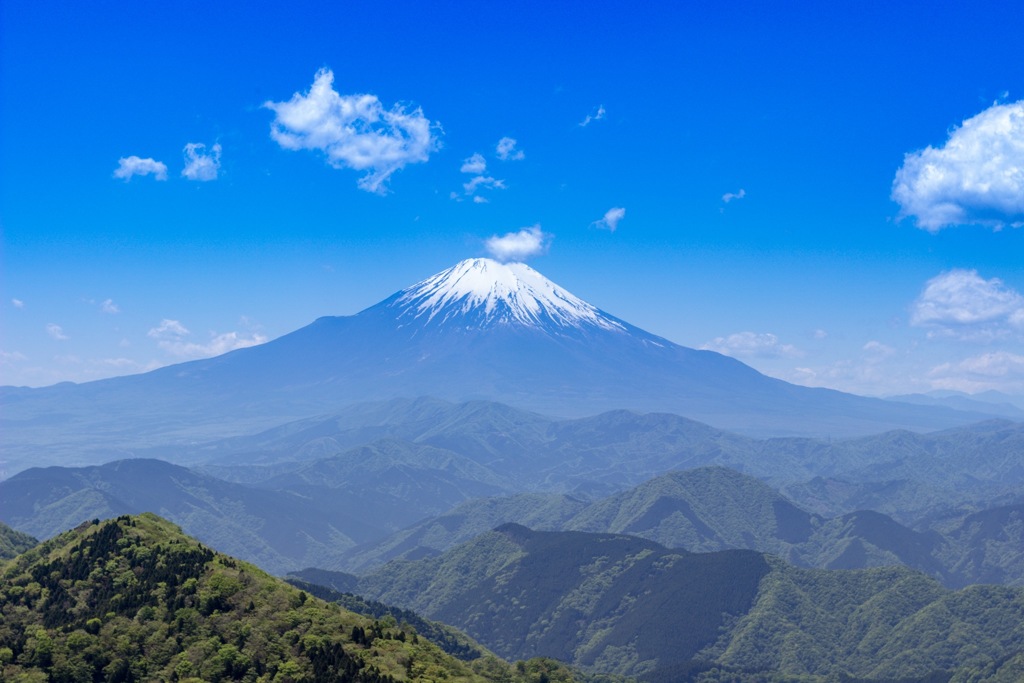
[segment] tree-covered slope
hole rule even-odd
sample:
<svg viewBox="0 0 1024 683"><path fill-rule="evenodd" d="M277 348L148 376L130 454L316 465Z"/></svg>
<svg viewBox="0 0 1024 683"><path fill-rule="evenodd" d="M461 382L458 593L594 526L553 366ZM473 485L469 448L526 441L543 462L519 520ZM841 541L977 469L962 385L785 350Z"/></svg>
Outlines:
<svg viewBox="0 0 1024 683"><path fill-rule="evenodd" d="M545 655L607 673L632 674L686 660L714 640L729 615L742 615L749 609L768 566L761 555L746 550L699 555L668 550L652 542L628 536L571 532L536 532L510 523L438 557L416 562L395 562L364 578L357 590L378 600L405 607L459 627L502 656L519 658Z"/></svg>
<svg viewBox="0 0 1024 683"><path fill-rule="evenodd" d="M38 544L38 540L28 534L17 531L0 521L0 561L12 558Z"/></svg>
<svg viewBox="0 0 1024 683"><path fill-rule="evenodd" d="M734 672L808 676L817 681L847 676L869 680L920 679L935 674L940 681L1016 681L1024 665L1024 590L982 585L952 592L921 573L901 567L849 571L802 569L748 550L697 554L669 550L653 542L627 536L573 532L537 532L508 524L432 559L390 563L359 581L358 592L460 627L486 646L507 657L552 656L590 670L671 680L682 671L706 672L718 666Z"/></svg>
<svg viewBox="0 0 1024 683"><path fill-rule="evenodd" d="M34 681L276 681L449 681L529 680L530 669L519 670L488 656L472 665L459 661L393 619L374 620L317 599L245 563L217 553L182 534L177 527L151 514L86 524L29 550L1 568L0 582L0 679ZM554 679L567 677L566 671L554 669Z"/></svg>
<svg viewBox="0 0 1024 683"><path fill-rule="evenodd" d="M762 582L754 607L701 656L731 666L782 671L790 674L845 675L874 680L916 680L933 673L945 672L952 681L1019 681L1024 674L1024 591L1005 587L979 585L953 592L918 573L899 567L851 571L798 569L770 559L773 570Z"/></svg>

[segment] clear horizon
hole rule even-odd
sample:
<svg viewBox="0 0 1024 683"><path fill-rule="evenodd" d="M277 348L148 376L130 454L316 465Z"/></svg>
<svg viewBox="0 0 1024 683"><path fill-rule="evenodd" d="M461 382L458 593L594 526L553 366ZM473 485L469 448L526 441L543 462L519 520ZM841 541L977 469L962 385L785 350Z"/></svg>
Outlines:
<svg viewBox="0 0 1024 683"><path fill-rule="evenodd" d="M351 315L468 257L487 256L526 261L543 275L602 310L681 345L721 351L784 381L873 395L949 390L1024 394L1024 92L1018 45L1024 6L995 2L959 6L793 5L788 7L595 4L584 15L568 6L526 2L494 7L458 3L440 8L397 2L382 19L377 8L311 2L301 14L259 13L240 4L147 6L118 2L87 6L13 0L2 7L0 218L2 225L0 384L38 386L135 373L276 338L326 315Z"/></svg>

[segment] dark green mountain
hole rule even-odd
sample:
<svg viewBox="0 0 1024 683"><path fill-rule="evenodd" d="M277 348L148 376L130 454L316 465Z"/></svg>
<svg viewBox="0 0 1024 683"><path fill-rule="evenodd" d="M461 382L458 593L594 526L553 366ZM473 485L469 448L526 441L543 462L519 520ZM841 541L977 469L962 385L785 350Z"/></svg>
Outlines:
<svg viewBox="0 0 1024 683"><path fill-rule="evenodd" d="M670 551L649 541L627 536L570 532L535 532L511 523L435 558L409 563L393 563L361 580L358 590L379 600L409 608L461 628L500 655L548 656L599 671L626 674L642 672L668 657L673 661L687 660L712 641L729 616L746 614L756 595L759 581L770 570L762 555L744 550L700 555Z"/></svg>
<svg viewBox="0 0 1024 683"><path fill-rule="evenodd" d="M38 540L30 535L17 531L0 521L0 561L12 558L38 544Z"/></svg>
<svg viewBox="0 0 1024 683"><path fill-rule="evenodd" d="M1005 584L1024 587L1024 504L993 508L966 516L945 534L947 541L939 557L959 575L973 578L976 582Z"/></svg>
<svg viewBox="0 0 1024 683"><path fill-rule="evenodd" d="M568 680L567 672L542 661L515 668L485 654L471 665L453 658L394 619L373 620L319 600L249 565L209 550L157 516L145 515L85 524L23 554L0 568L0 679L14 681L274 681L296 683L322 681L388 683L403 681L536 681L538 667L555 680Z"/></svg>
<svg viewBox="0 0 1024 683"><path fill-rule="evenodd" d="M920 573L901 567L848 571L800 569L750 550L700 554L672 551L650 541L627 536L573 532L535 532L517 525L506 525L435 557L413 562L392 562L359 581L362 594L453 624L505 657L549 655L591 670L643 676L656 680L675 680L680 671L699 671L721 666L735 672L810 676L809 680L839 680L843 675L868 680L975 680L1016 681L1024 671L1024 590L994 586L974 586L954 592Z"/></svg>

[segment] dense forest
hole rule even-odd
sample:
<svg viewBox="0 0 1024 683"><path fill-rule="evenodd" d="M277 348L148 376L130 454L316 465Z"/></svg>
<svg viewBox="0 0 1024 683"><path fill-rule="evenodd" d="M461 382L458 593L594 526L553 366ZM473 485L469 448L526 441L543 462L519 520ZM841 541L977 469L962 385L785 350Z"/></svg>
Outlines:
<svg viewBox="0 0 1024 683"><path fill-rule="evenodd" d="M512 666L483 651L471 664L447 655L409 625L388 616L378 619L357 614L316 598L241 561L222 555L183 535L177 527L151 514L87 523L0 564L0 680L38 682L225 681L275 682L326 681L370 683L440 680L471 682L544 683L572 680L567 668L545 659Z"/></svg>

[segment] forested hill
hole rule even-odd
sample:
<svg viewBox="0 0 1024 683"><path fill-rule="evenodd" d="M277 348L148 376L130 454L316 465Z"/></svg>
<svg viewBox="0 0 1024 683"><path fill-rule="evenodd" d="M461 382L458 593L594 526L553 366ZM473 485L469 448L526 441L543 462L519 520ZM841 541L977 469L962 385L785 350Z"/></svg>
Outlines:
<svg viewBox="0 0 1024 683"><path fill-rule="evenodd" d="M316 598L239 560L217 553L181 533L177 527L151 514L93 522L43 543L0 566L0 681L107 681L111 683L138 681L242 681L288 683L327 681L370 683L425 681L528 683L544 677L549 681L571 680L569 671L549 662L512 666L488 654L468 664L452 657L402 623L362 616Z"/></svg>
<svg viewBox="0 0 1024 683"><path fill-rule="evenodd" d="M27 534L17 531L0 521L0 561L10 559L34 546L38 543L37 539Z"/></svg>
<svg viewBox="0 0 1024 683"><path fill-rule="evenodd" d="M954 592L921 573L902 567L849 570L800 569L754 551L734 550L700 554L666 549L655 542L630 536L573 532L539 532L509 523L435 557L416 561L395 561L360 579L356 592L452 624L504 657L551 656L595 672L637 676L659 681L710 680L712 669L752 673L752 680L777 680L768 675L802 677L804 681L837 681L846 678L875 681L918 681L934 675L936 681L1024 681L1024 589L979 584Z"/></svg>

